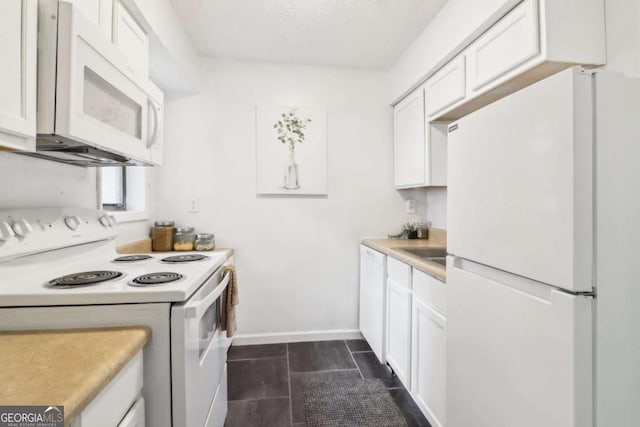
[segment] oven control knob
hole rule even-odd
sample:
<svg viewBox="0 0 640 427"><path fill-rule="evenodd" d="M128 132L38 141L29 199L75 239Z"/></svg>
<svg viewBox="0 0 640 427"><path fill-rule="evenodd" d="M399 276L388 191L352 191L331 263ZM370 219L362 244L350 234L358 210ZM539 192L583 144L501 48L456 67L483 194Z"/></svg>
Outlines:
<svg viewBox="0 0 640 427"><path fill-rule="evenodd" d="M33 229L27 219L21 219L16 221L12 224L12 228L15 234L20 237L25 237L33 231Z"/></svg>
<svg viewBox="0 0 640 427"><path fill-rule="evenodd" d="M70 230L74 231L77 229L81 222L80 218L76 215L70 215L72 216L65 217L64 220L65 224Z"/></svg>
<svg viewBox="0 0 640 427"><path fill-rule="evenodd" d="M112 226L116 226L117 225L117 221L115 216L113 215L108 215L110 222Z"/></svg>
<svg viewBox="0 0 640 427"><path fill-rule="evenodd" d="M15 233L9 223L5 221L0 221L0 246L1 246L8 242L14 237L15 237Z"/></svg>
<svg viewBox="0 0 640 427"><path fill-rule="evenodd" d="M103 227L107 228L112 226L110 219L108 215L102 215L99 219L99 221Z"/></svg>

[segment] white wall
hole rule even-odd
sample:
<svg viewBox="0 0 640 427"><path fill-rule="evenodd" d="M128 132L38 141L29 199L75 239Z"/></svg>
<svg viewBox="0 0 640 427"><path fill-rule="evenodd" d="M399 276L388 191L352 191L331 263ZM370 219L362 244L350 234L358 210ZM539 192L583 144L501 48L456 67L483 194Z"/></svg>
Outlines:
<svg viewBox="0 0 640 427"><path fill-rule="evenodd" d="M20 155L12 153L0 153L0 209L8 209L34 207L61 207L66 206L92 208L96 207L96 178L95 169L88 169Z"/></svg>
<svg viewBox="0 0 640 427"><path fill-rule="evenodd" d="M398 232L405 220L403 197L393 189L392 116L388 103L388 77L386 73L327 68L277 65L219 60L203 60L204 91L199 95L170 102L166 109L166 164L156 169L156 218L166 218L215 233L218 245L235 249L240 284L239 333L248 334L357 329L358 297L358 244L361 238ZM328 108L329 196L323 198L257 197L255 191L255 105L322 105ZM200 214L187 214L188 199L200 198Z"/></svg>

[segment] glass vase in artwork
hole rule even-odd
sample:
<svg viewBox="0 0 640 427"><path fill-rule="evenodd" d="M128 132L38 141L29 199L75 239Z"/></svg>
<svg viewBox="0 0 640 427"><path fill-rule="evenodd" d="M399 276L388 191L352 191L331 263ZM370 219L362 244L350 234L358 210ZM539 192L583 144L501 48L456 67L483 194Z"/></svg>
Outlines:
<svg viewBox="0 0 640 427"><path fill-rule="evenodd" d="M298 166L295 161L295 148L292 144L289 148L289 158L288 162L286 166L284 177L284 188L288 190L294 190L300 188L299 181L299 170Z"/></svg>

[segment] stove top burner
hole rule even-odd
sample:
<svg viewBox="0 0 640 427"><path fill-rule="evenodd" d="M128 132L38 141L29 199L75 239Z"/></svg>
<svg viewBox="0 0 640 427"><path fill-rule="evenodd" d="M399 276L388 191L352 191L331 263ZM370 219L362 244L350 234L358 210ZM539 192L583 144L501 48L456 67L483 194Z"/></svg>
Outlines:
<svg viewBox="0 0 640 427"><path fill-rule="evenodd" d="M152 273L139 276L132 280L128 285L134 286L138 286L142 287L147 286L157 285L169 283L182 279L183 275L177 273L169 272L158 272L156 273Z"/></svg>
<svg viewBox="0 0 640 427"><path fill-rule="evenodd" d="M63 276L52 280L47 283L47 286L54 288L63 289L93 285L118 278L122 276L122 272L110 271L89 271L87 272L75 273Z"/></svg>
<svg viewBox="0 0 640 427"><path fill-rule="evenodd" d="M197 261L203 260L210 259L210 257L205 255L199 254L187 254L183 255L170 256L165 258L164 257L161 261L165 263L181 263Z"/></svg>
<svg viewBox="0 0 640 427"><path fill-rule="evenodd" d="M113 262L122 263L134 262L139 261L146 260L154 258L153 257L149 255L128 255L126 256L122 256L114 259Z"/></svg>

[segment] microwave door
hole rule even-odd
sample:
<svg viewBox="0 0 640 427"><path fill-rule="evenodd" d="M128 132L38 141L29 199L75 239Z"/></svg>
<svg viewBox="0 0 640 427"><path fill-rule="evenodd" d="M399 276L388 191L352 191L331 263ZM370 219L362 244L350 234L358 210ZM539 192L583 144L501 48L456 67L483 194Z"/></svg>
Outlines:
<svg viewBox="0 0 640 427"><path fill-rule="evenodd" d="M104 35L79 13L72 5L61 2L59 6L57 79L56 86L56 112L55 125L57 134L98 147L102 147L121 154L126 153L137 160L148 162L152 159L147 145L149 138L149 120L148 95L132 79L126 66L126 60Z"/></svg>

